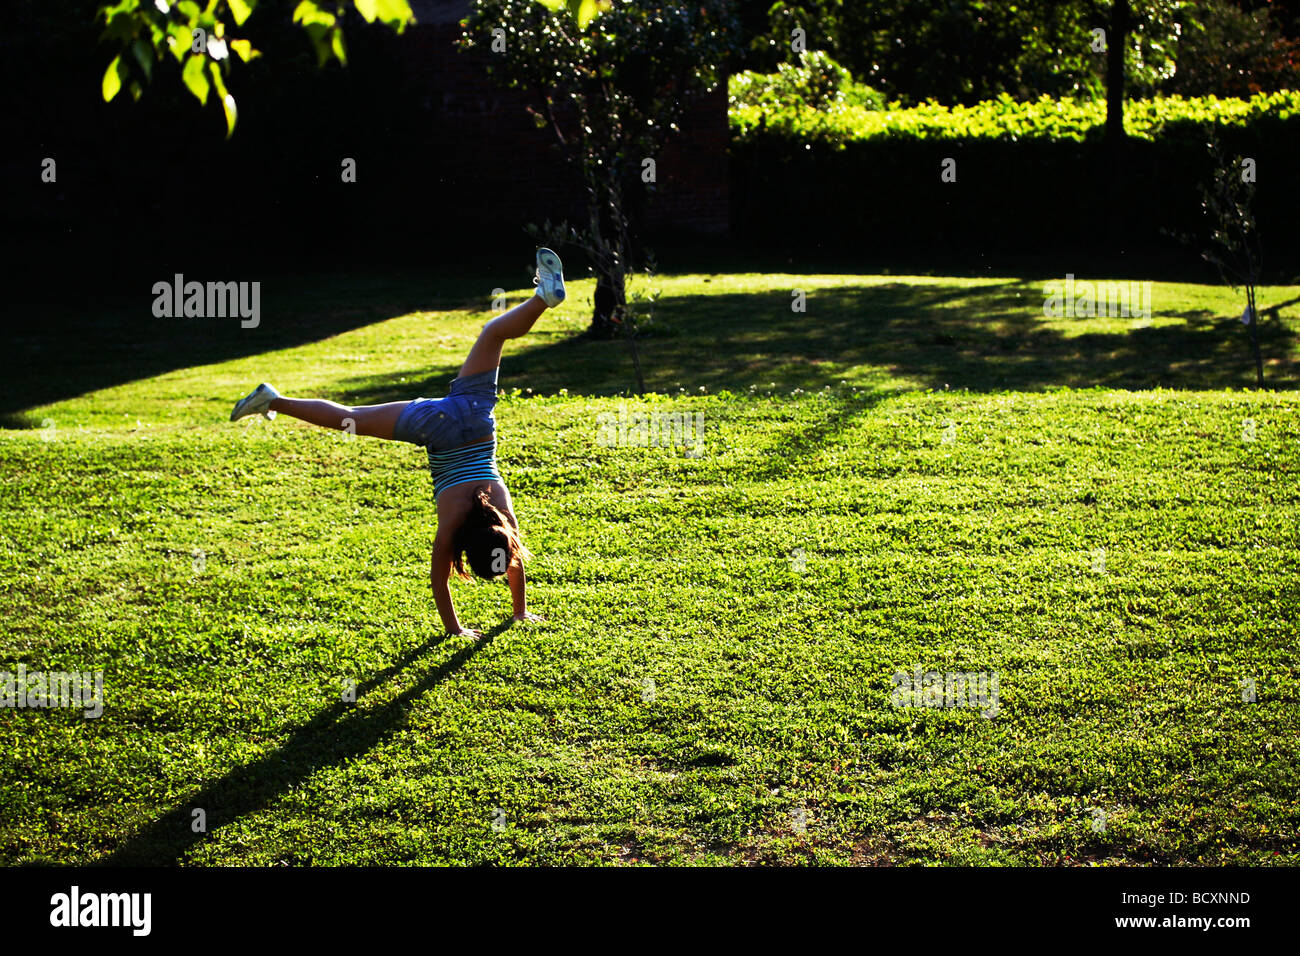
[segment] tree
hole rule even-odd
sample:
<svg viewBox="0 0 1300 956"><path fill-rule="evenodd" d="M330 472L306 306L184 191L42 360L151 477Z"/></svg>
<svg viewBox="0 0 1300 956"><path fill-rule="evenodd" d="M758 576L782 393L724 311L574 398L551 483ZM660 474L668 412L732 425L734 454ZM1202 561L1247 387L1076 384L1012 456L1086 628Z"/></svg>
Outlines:
<svg viewBox="0 0 1300 956"><path fill-rule="evenodd" d="M838 0L738 0L745 52L742 68L768 73L790 55L791 30L804 29L808 48L826 50L859 80L885 92L892 99L908 102L933 99L950 106L992 99L1004 93L1020 99L1050 96L1102 96L1109 62L1094 46L1094 29L1110 30L1115 5L1108 0L1043 0L1033 3L1008 3L997 0L877 0L871 3L848 3ZM1127 41L1108 44L1123 59L1128 89L1146 95L1173 75L1174 55L1186 0L1128 0Z"/></svg>
<svg viewBox="0 0 1300 956"><path fill-rule="evenodd" d="M1188 12L1177 56L1177 70L1168 91L1188 96L1216 95L1247 98L1258 92L1295 88L1300 78L1300 43L1285 36L1280 26L1282 16L1276 9L1264 8L1247 11L1225 0L1201 0Z"/></svg>
<svg viewBox="0 0 1300 956"><path fill-rule="evenodd" d="M260 0L209 0L204 7L194 0L121 0L99 7L96 17L106 22L102 38L116 51L102 78L102 99L112 101L125 87L136 100L151 81L156 67L170 56L177 62L184 85L205 106L212 91L224 110L228 136L233 133L238 117L237 101L225 85L231 69L232 53L245 63L261 55L248 39L233 35L257 9ZM293 10L292 21L300 24L314 46L320 66L335 58L343 64L347 59L342 27L347 6L353 8L366 22L383 22L399 33L414 20L407 0L301 0Z"/></svg>
<svg viewBox="0 0 1300 956"><path fill-rule="evenodd" d="M839 0L782 0L770 5L762 0L741 0L741 17L747 31L746 67L768 73L790 52L791 30L804 29L809 49L825 49L859 80L886 91L890 98L908 102L934 99L945 104L969 104L999 96L1076 95L1101 89L1096 60L1088 48L1089 2L1053 0L1031 4L1011 4L989 0L954 0L938 5L929 0L883 0L871 3L844 3Z"/></svg>
<svg viewBox="0 0 1300 956"><path fill-rule="evenodd" d="M550 128L560 151L576 166L586 190L587 223L582 227L548 224L542 231L584 249L597 276L597 293L590 332L603 337L615 334L627 315L626 277L632 269L633 242L638 236L636 198L641 190L653 188L656 164L665 141L677 131L680 118L696 97L719 88L736 45L736 28L727 0L698 0L692 3L607 2L598 9L583 3L588 19L560 10L547 10L529 0L478 0L462 26L461 47L486 52L489 72L507 87L524 91L530 98L528 109L539 126Z"/></svg>
<svg viewBox="0 0 1300 956"><path fill-rule="evenodd" d="M1263 269L1262 250L1253 211L1255 183L1253 161L1238 157L1232 162L1227 161L1216 134L1208 143L1213 163L1213 177L1209 186L1203 190L1202 209L1211 226L1209 241L1202 253L1202 258L1216 267L1223 281L1234 289L1245 287L1246 307L1242 320L1246 326L1256 368L1258 389L1264 387L1259 321L1255 294Z"/></svg>

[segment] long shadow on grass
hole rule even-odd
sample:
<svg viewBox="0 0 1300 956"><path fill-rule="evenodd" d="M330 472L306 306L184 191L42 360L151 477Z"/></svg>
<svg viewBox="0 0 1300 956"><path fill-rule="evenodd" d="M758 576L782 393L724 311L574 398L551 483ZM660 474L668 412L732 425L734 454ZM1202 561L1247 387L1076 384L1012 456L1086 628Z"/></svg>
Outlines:
<svg viewBox="0 0 1300 956"><path fill-rule="evenodd" d="M658 301L658 329L639 343L648 389L661 392L761 388L817 390L874 367L873 384L903 383L930 388L1033 391L1062 386L1128 389L1252 386L1255 371L1240 322L1201 311L1154 311L1153 320L1179 319L1178 324L1143 326L1135 319L1117 318L1115 331L1068 335L1059 320L1053 328L1043 316L1042 282L1024 279L974 287L894 283L809 290L807 313L792 313L789 293L767 292L665 297ZM626 342L571 337L551 344L508 350L501 369L501 385L548 393L564 388L577 394L610 395L632 391L634 376ZM443 394L456 370L452 365L350 379L339 384L347 400L360 404ZM1289 325L1275 319L1263 322L1264 352L1275 363L1265 372L1268 387L1291 389L1300 384L1294 354L1296 337Z"/></svg>
<svg viewBox="0 0 1300 956"><path fill-rule="evenodd" d="M46 305L6 338L11 371L0 379L0 428L35 428L40 421L23 414L23 410L171 371L300 346L415 311L484 306L491 281L469 278L447 279L405 275L378 277L352 275L263 277L259 325L244 329L239 318L155 318L152 313L153 297L146 282L137 297L60 308Z"/></svg>
<svg viewBox="0 0 1300 956"><path fill-rule="evenodd" d="M319 769L341 763L370 751L401 726L416 699L451 676L510 625L503 621L470 646L459 651L397 697L374 710L357 710L351 705L338 702L295 731L282 746L251 764L234 768L131 837L97 865L170 865L182 860L193 845L207 838L213 830L264 808ZM446 638L438 638L404 654L393 664L357 687L358 699L367 691L378 688L419 658L438 647ZM192 833L192 809L205 809L209 833Z"/></svg>
<svg viewBox="0 0 1300 956"><path fill-rule="evenodd" d="M1061 386L1129 389L1252 386L1253 366L1240 322L1197 311L1155 314L1182 319L1180 324L1069 336L1042 319L1042 281L1021 279L974 287L900 282L808 290L807 312L793 313L788 290L663 297L656 306L656 326L640 345L648 389L656 391L761 387L818 389L866 368L881 369L879 385L891 378L923 387L1029 391ZM366 278L350 277L268 282L260 327L242 330L238 320L154 319L147 294L130 309L93 309L35 320L9 342L14 371L0 382L0 427L38 427L23 409L177 369L301 345L418 309L466 307L483 280L432 281L421 277ZM501 386L596 395L628 393L635 383L627 343L573 336L543 345L521 344L507 351L501 371ZM357 405L445 394L458 362L342 381L335 397ZM1273 314L1262 323L1268 387L1290 389L1300 384L1293 330Z"/></svg>
<svg viewBox="0 0 1300 956"><path fill-rule="evenodd" d="M648 391L741 389L753 385L811 389L838 382L844 369L864 362L845 358L878 309L933 310L971 293L966 288L896 284L889 287L850 287L815 292L813 297L826 308L806 314L791 313L789 296L770 292L662 297L655 313L660 317L653 331L639 342ZM564 389L574 394L615 395L636 390L629 345L622 339L602 340L576 334L545 345L510 344L503 357L499 379L502 388L529 388L540 394ZM444 394L457 371L458 363L353 378L340 383L341 397L354 404L371 404ZM891 288L894 294L883 299L872 295L880 288Z"/></svg>
<svg viewBox="0 0 1300 956"><path fill-rule="evenodd" d="M884 400L891 392L885 388L836 399L834 409L812 426L799 422L779 434L775 441L765 446L759 467L746 467L745 474L748 481L764 481L778 479L801 470L800 463L806 458L835 443L835 439L850 426L853 420Z"/></svg>

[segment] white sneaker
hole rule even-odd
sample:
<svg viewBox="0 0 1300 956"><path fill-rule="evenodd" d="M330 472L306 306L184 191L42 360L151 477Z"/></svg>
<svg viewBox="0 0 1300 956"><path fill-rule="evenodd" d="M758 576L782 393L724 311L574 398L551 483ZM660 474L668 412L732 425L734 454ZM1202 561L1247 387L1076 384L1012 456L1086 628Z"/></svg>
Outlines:
<svg viewBox="0 0 1300 956"><path fill-rule="evenodd" d="M536 294L544 299L548 307L554 307L564 301L566 294L562 272L562 263L557 254L548 248L542 247L537 252L537 272L533 283L537 286Z"/></svg>
<svg viewBox="0 0 1300 956"><path fill-rule="evenodd" d="M269 384L262 383L247 396L237 403L232 412L230 418L232 422L247 416L260 413L268 420L274 419L277 412L268 408L271 401L279 397L279 393Z"/></svg>

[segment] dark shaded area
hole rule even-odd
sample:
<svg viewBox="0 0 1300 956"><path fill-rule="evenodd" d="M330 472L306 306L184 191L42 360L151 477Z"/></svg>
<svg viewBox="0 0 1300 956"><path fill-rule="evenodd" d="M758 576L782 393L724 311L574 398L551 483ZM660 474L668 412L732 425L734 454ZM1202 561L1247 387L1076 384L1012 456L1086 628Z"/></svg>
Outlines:
<svg viewBox="0 0 1300 956"><path fill-rule="evenodd" d="M347 14L348 67L317 67L303 30L291 22L293 0L263 0L243 30L265 54L236 70L241 119L231 140L217 105L199 106L165 62L139 103L124 95L105 105L98 94L109 51L97 42L96 0L16 0L10 29L0 41L0 93L9 147L0 158L6 228L0 234L0 254L9 270L10 327L24 331L56 321L51 313L97 305L116 296L145 296L153 282L180 273L201 279L259 279L293 272L491 274L531 245L522 228L532 218L487 185L518 161L518 125L531 123L509 96L440 94L449 74L479 75L483 66L446 46L448 25L397 35ZM731 145L731 240L687 243L688 229L664 225L643 238L665 267L871 273L897 271L970 275L1074 271L1143 278L1212 279L1195 254L1163 236L1159 229L1198 227L1198 185L1207 174L1197 129L1188 129L1159 144L1132 143L1126 166L1121 243L1108 242L1105 167L1098 143L950 141L854 144L842 151L769 136ZM1224 145L1259 159L1258 210L1271 281L1292 281L1299 258L1300 184L1293 174L1300 149L1300 121L1260 123L1247 133L1229 132ZM460 139L468 128L502 140L491 173L466 166ZM556 181L554 194L537 197L538 207L572 216L571 190ZM939 161L950 155L958 160L958 182L939 182ZM340 181L343 156L358 163L357 183ZM58 182L40 182L41 162L57 159ZM578 174L555 159L555 177ZM711 156L725 147L707 140Z"/></svg>
<svg viewBox="0 0 1300 956"><path fill-rule="evenodd" d="M955 139L858 141L841 148L768 133L732 145L733 231L751 245L796 261L825 254L898 270L911 263L951 274L1023 273L1041 266L1049 273L1093 274L1151 280L1217 281L1217 274L1198 259L1210 228L1201 211L1201 187L1211 182L1212 166L1202 126L1179 122L1156 142L1131 138L1109 150L1098 127L1087 141ZM1300 180L1295 175L1300 147L1300 119L1269 116L1247 127L1221 130L1224 155L1254 157L1259 171L1254 206L1265 259L1265 282L1289 285L1300 277ZM946 157L956 161L956 182L941 182L940 171ZM1179 243L1167 233L1185 233L1197 239L1191 246Z"/></svg>
<svg viewBox="0 0 1300 956"><path fill-rule="evenodd" d="M805 460L829 447L833 447L855 420L884 400L889 392L885 390L857 392L836 400L831 410L811 426L804 423L796 423L777 433L774 441L767 445L757 467L745 469L748 480L758 482L777 480L797 470Z"/></svg>
<svg viewBox="0 0 1300 956"><path fill-rule="evenodd" d="M1180 324L1136 328L1138 319L1119 319L1122 331L1071 336L1043 325L1043 280L1021 279L978 288L922 287L898 283L808 291L808 312L792 313L789 294L767 293L663 297L657 306L658 332L641 343L648 390L673 393L679 385L743 391L750 387L815 390L837 385L852 366L880 366L930 388L1038 391L1062 386L1131 389L1249 387L1253 382L1253 368L1239 319L1200 312L1168 312L1155 301L1152 320L1178 317ZM625 393L633 386L631 361L624 342L574 338L506 354L501 366L501 387L602 395ZM383 402L442 392L455 365L343 380L339 389L354 403ZM1270 315L1261 323L1265 352L1273 361L1266 376L1270 388L1291 389L1300 384L1300 370L1294 360L1295 334L1287 324ZM574 368L582 368L581 382L575 382Z"/></svg>
<svg viewBox="0 0 1300 956"><path fill-rule="evenodd" d="M8 222L4 252L9 263L22 263L20 292L125 291L178 271L234 274L411 260L393 253L420 231L396 196L412 194L411 174L418 155L411 147L422 111L395 58L385 55L394 37L350 15L347 40L353 69L317 68L306 35L291 20L291 0L265 0L244 29L265 56L238 68L239 124L234 138L226 139L221 110L213 101L203 108L180 83L176 63L163 62L140 102L124 94L108 105L99 96L101 76L111 54L98 43L93 0L51 5L21 1L3 60L5 105L12 138L4 160ZM340 182L340 158L353 156L364 173L354 185ZM38 174L45 156L57 160L57 183L42 183ZM438 187L435 174L417 182ZM374 247L377 234L387 237L382 249Z"/></svg>
<svg viewBox="0 0 1300 956"><path fill-rule="evenodd" d="M1123 331L1072 336L1043 324L1043 289L1044 279L1012 279L976 288L888 283L808 291L807 313L792 313L788 291L660 297L649 334L639 342L648 390L669 393L679 388L813 390L835 385L855 366L884 366L893 374L935 388L1038 390L1061 386L1136 389L1249 387L1254 371L1239 317L1162 310L1157 292L1153 318L1179 317L1181 324L1144 328L1122 318ZM260 328L242 329L238 319L154 319L140 303L60 313L52 323L35 324L9 336L14 369L0 380L0 428L39 427L24 409L169 371L302 345L418 309L484 308L495 284L524 286L525 261L509 272L447 279L414 272L389 276L287 276L266 282ZM502 358L501 387L610 396L630 391L635 382L627 343L575 335L545 344L523 343ZM339 381L332 397L353 404L369 404L443 394L461 359ZM1296 300L1260 302L1267 387L1289 389L1300 383L1293 329Z"/></svg>
<svg viewBox="0 0 1300 956"><path fill-rule="evenodd" d="M584 217L582 179L523 109L523 95L502 91L486 73L484 55L456 51L456 3L398 35L381 24L367 24L350 6L343 19L349 65L318 66L307 35L291 19L297 0L262 0L240 31L264 55L232 69L229 85L239 104L239 121L230 139L217 101L201 106L180 81L178 65L166 56L138 102L124 92L107 105L101 98L101 79L113 52L98 41L97 0L16 0L8 29L0 40L0 105L6 120L6 149L0 159L6 229L0 232L0 255L12 274L8 295L39 306L80 306L107 296L145 294L152 283L178 273L207 280L258 279L295 272L374 272L434 268L438 275L499 270L501 262L533 248L523 229L528 222ZM725 132L720 99L705 110L710 126L692 112L681 139L701 140L711 167L685 147L668 167L661 202L689 201L701 178L710 189L725 181L724 143L704 134ZM56 162L56 182L41 181L46 159ZM343 160L356 163L356 182L343 182Z"/></svg>
<svg viewBox="0 0 1300 956"><path fill-rule="evenodd" d="M377 275L366 274L262 276L260 321L256 328L243 328L240 318L154 318L149 283L142 283L136 295L110 295L98 301L89 295L71 294L69 302L15 304L14 323L5 340L12 370L0 378L0 428L37 427L21 410L171 371L299 346L416 310L487 306L491 289L498 285L526 285L527 247L509 276L498 262L497 275L449 277L420 271Z"/></svg>
<svg viewBox="0 0 1300 956"><path fill-rule="evenodd" d="M164 63L141 101L101 102L100 81L109 53L97 43L96 0L16 0L11 27L0 40L0 95L10 139L0 162L6 225L0 243L6 273L6 374L0 377L0 427L32 427L24 409L164 372L301 345L410 311L478 303L491 288L525 286L532 244L517 212L505 212L457 157L458 142L442 133L470 115L481 128L511 129L513 107L504 99L430 101L430 75L482 67L446 48L438 31L398 35L348 14L349 67L316 68L308 40L291 20L293 0L263 0L244 31L266 55L238 69L239 126L228 141L219 107L200 108ZM1161 227L1198 229L1198 185L1208 173L1197 129L1188 128L1158 144L1129 143L1121 209L1106 206L1109 184L1100 143L870 142L840 150L767 136L731 146L733 239L692 239L668 227L646 236L664 272L787 272L797 274L1078 275L1218 281L1193 251L1160 234ZM1032 388L1055 384L1237 383L1236 327L1193 315L1187 330L1147 330L1122 340L1045 338L994 302L972 296L970 322L926 312L941 302L932 292L864 290L819 295L809 314L791 322L787 303L710 297L663 300L657 332L643 343L650 388L673 389L678 381L719 387L831 381L836 364L884 361L927 382ZM1292 173L1300 150L1300 122L1269 120L1226 136L1225 147L1259 159L1258 212L1270 282L1296 281L1300 183ZM594 393L622 392L629 382L626 343L583 340L508 354L502 381L544 391L573 386L571 362L586 363ZM258 329L242 329L237 319L155 319L151 288L177 274L202 281L260 281L263 317ZM383 379L347 383L354 401L412 397ZM454 368L411 372L427 393L439 394ZM340 182L339 159L354 156L361 172L354 185ZM938 165L945 155L958 159L957 183L940 183ZM736 348L753 353L740 367L723 367L717 356ZM42 158L58 159L57 183L40 182ZM570 277L586 275L586 262L563 248ZM752 344L736 312L762 316ZM1280 355L1283 344L1265 323L1265 350ZM1194 372L1153 371L1160 355ZM1269 369L1270 385L1286 385L1291 371ZM500 163L514 162L507 140Z"/></svg>
<svg viewBox="0 0 1300 956"><path fill-rule="evenodd" d="M407 722L416 699L444 682L511 625L508 620L489 630L481 639L457 652L384 706L363 711L341 701L334 704L294 732L283 745L255 762L232 770L207 784L197 793L124 842L98 863L105 865L171 865L182 861L191 846L210 837L213 831L268 806L323 767L341 765L372 750ZM408 652L379 674L357 685L357 699L387 682L440 645L446 638L436 638ZM192 832L192 809L205 809L208 829L205 834Z"/></svg>

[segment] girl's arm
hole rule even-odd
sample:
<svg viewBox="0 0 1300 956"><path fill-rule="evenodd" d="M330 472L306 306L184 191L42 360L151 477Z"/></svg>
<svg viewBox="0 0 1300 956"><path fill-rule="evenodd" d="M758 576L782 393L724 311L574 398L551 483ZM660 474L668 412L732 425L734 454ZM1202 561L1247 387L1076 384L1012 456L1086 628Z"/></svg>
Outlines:
<svg viewBox="0 0 1300 956"><path fill-rule="evenodd" d="M526 580L522 561L515 559L506 570L510 589L513 608L513 617L516 622L544 620L539 616L528 612L526 597ZM515 516L509 492L503 482L499 486L502 494L504 506L502 512L517 532L519 525Z"/></svg>
<svg viewBox="0 0 1300 956"><path fill-rule="evenodd" d="M508 581L511 593L514 618L518 620L524 619L527 614L525 577L522 562L513 561L507 571Z"/></svg>
<svg viewBox="0 0 1300 956"><path fill-rule="evenodd" d="M440 534L435 537L431 558L431 585L436 605L447 634L480 637L480 633L471 629L463 628L458 619L450 593L449 584L452 565L451 542Z"/></svg>
<svg viewBox="0 0 1300 956"><path fill-rule="evenodd" d="M507 573L511 593L513 608L513 617L516 622L544 620L539 616L528 612L526 598L526 581L522 562L516 561L509 566Z"/></svg>

